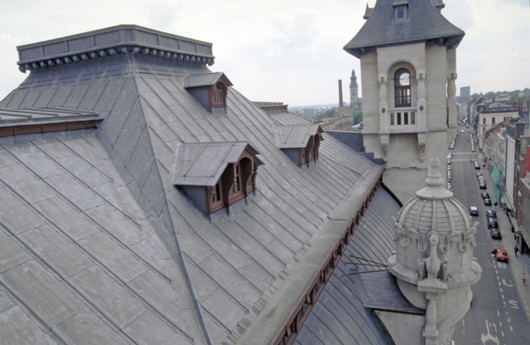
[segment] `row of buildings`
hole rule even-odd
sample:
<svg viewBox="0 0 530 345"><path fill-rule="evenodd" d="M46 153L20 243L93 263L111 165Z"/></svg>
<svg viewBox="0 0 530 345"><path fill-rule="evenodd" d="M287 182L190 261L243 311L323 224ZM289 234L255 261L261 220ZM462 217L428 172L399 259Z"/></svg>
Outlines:
<svg viewBox="0 0 530 345"><path fill-rule="evenodd" d="M468 120L476 134L479 147L482 152L483 166L488 169L492 177L494 197L498 204L505 208L512 224L512 230L515 234L521 253L529 253L530 235L530 188L530 139L529 120L530 90L520 92L517 102L511 102L507 100L489 100L482 96L468 103Z"/></svg>

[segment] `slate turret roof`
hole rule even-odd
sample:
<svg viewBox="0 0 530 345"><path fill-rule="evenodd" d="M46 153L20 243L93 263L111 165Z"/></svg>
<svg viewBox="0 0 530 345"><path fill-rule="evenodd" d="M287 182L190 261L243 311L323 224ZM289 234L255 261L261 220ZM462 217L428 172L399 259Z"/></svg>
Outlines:
<svg viewBox="0 0 530 345"><path fill-rule="evenodd" d="M432 3L431 1L421 0L408 0L403 3L408 3L409 19L405 21L394 22L394 0L377 0L374 9L367 9L367 13L365 16L366 22L353 39L345 45L344 50L358 58L370 49L390 45L407 44L411 43L433 41L440 42L450 47L457 47L465 33L460 29L450 23Z"/></svg>
<svg viewBox="0 0 530 345"><path fill-rule="evenodd" d="M308 167L297 167L276 145L277 122L232 87L228 89L226 113L209 113L185 87L189 75L209 74L210 44L134 26L120 26L21 47L20 65L31 74L0 103L2 111L32 113L59 118L64 114L91 116L97 121L91 128L20 133L0 137L0 334L11 344L251 344L244 339L266 339L269 343L283 331L297 303L328 261L354 216L365 215L352 240L365 255L387 258L391 251L392 223L387 216L400 206L379 184L383 169L325 133L318 159ZM180 147L225 145L229 143L256 151L262 164L257 172L255 193L239 202L229 213L220 210L212 217L205 216L173 182L175 174L181 167ZM355 278L343 283L339 280L326 288L320 307L315 307L303 337L307 340L318 327L319 312L331 313L329 328L350 328L350 337L341 338L346 345L356 338L359 344L382 344L381 327L362 307L362 291L351 288ZM99 54L86 60L82 55L122 45L127 47L116 54ZM354 303L354 309L333 310L331 303ZM88 48L74 49L69 42L88 44ZM276 328L259 327L264 319ZM125 43L117 39L127 32ZM341 285L342 294L333 292ZM25 55L28 48L36 54ZM53 58L53 63L40 64Z"/></svg>

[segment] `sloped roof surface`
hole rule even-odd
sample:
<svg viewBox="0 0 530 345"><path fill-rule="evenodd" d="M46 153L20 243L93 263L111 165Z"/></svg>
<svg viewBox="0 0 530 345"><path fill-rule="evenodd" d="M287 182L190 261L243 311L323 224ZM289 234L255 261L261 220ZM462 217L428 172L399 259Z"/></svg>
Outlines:
<svg viewBox="0 0 530 345"><path fill-rule="evenodd" d="M213 142L209 143L177 144L176 163L176 169L173 182L176 185L214 186L219 179L229 163L236 163L246 149L253 154L258 154L253 148L245 142ZM256 164L260 165L261 161L256 158Z"/></svg>
<svg viewBox="0 0 530 345"><path fill-rule="evenodd" d="M100 119L99 114L92 112L85 112L77 110L65 109L47 109L43 108L13 109L0 108L0 127L5 126L11 126L15 124L19 125L23 124L63 122L68 121L74 121L96 119Z"/></svg>
<svg viewBox="0 0 530 345"><path fill-rule="evenodd" d="M182 272L169 260L171 256L138 206L97 138L92 135L74 138L59 138L41 142L30 142L20 145L1 144L0 149L0 307L0 332L3 344L123 344L136 343L151 344L169 342L181 344L192 343L200 336L190 308L192 303L186 291ZM163 336L163 342L156 341L157 336Z"/></svg>
<svg viewBox="0 0 530 345"><path fill-rule="evenodd" d="M456 46L464 36L464 32L452 24L432 5L431 1L421 0L408 0L409 20L401 22L394 22L393 4L393 0L377 0L376 4L362 28L360 30L350 42L345 45L344 50L355 56L360 57L362 54L361 49L396 44L424 41L441 38L445 38L449 46Z"/></svg>
<svg viewBox="0 0 530 345"><path fill-rule="evenodd" d="M344 208L347 199L354 204L345 217L349 217L379 177L381 168L324 133L317 164L305 169L297 168L276 145L274 134L276 126L272 119L233 88L228 90L226 114L209 114L184 87L186 76L210 72L204 64L177 62L164 57L126 52L114 56L58 67L33 70L27 79L0 103L0 107L12 109L43 108L79 109L100 114L103 119L96 132L66 133L45 136L9 137L0 139L0 185L5 196L0 200L0 235L6 239L0 252L0 309L2 334L28 337L29 344L43 339L58 343L207 344L236 343L272 298L289 299L290 295L279 295L278 288L287 281L297 281L290 273L304 262L305 253L319 249L322 244L314 240L328 231L331 215ZM179 145L245 141L259 153L263 162L256 179L257 192L230 213L207 218L173 184ZM280 304L273 317L284 318L291 312ZM318 265L310 264L305 270L318 270ZM107 339L102 342L93 332Z"/></svg>
<svg viewBox="0 0 530 345"><path fill-rule="evenodd" d="M333 275L313 309L295 343L299 345L314 344L340 344L349 345L378 344L394 344L391 340L381 332L380 326L370 313L365 307L365 293L362 288L361 276L370 274L375 271L383 270L391 253L395 250L393 224L392 218L400 209L399 205L395 200L382 186L377 191L371 204L357 229L356 233L346 250Z"/></svg>

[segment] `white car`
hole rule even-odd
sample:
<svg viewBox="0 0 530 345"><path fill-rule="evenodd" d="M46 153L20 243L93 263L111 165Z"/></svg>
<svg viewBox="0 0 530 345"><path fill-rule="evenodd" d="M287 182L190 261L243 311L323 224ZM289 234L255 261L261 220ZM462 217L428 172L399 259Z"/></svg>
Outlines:
<svg viewBox="0 0 530 345"><path fill-rule="evenodd" d="M470 206L469 210L469 214L472 216L478 216L479 214L478 207L474 206Z"/></svg>

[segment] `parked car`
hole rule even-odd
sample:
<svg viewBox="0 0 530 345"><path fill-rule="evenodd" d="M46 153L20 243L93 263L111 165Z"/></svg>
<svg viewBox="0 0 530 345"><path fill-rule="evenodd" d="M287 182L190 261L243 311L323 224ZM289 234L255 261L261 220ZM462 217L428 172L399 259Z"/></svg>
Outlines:
<svg viewBox="0 0 530 345"><path fill-rule="evenodd" d="M497 248L491 251L491 252L494 256L497 261L508 262L508 256L507 251L503 248Z"/></svg>
<svg viewBox="0 0 530 345"><path fill-rule="evenodd" d="M479 214L478 207L474 206L470 206L469 210L469 214L472 216L478 216Z"/></svg>
<svg viewBox="0 0 530 345"><path fill-rule="evenodd" d="M495 210L489 209L486 212L486 218L497 218L497 215Z"/></svg>
<svg viewBox="0 0 530 345"><path fill-rule="evenodd" d="M483 176L482 172L481 171L477 171L479 172L476 172L476 176L478 179L479 176Z"/></svg>
<svg viewBox="0 0 530 345"><path fill-rule="evenodd" d="M488 218L487 222L488 226L488 228L498 228L498 223L496 219L497 218Z"/></svg>
<svg viewBox="0 0 530 345"><path fill-rule="evenodd" d="M480 170L480 164L477 162L474 163L474 167L476 170Z"/></svg>
<svg viewBox="0 0 530 345"><path fill-rule="evenodd" d="M481 195L482 199L487 198L489 199L490 197L488 192L483 192L479 195Z"/></svg>
<svg viewBox="0 0 530 345"><path fill-rule="evenodd" d="M490 206L492 205L491 201L492 200L488 198L484 198L483 201L485 206Z"/></svg>
<svg viewBox="0 0 530 345"><path fill-rule="evenodd" d="M501 233L499 229L500 228L490 228L490 235L491 239L501 240L502 238Z"/></svg>
<svg viewBox="0 0 530 345"><path fill-rule="evenodd" d="M479 188L482 189L487 189L486 183L484 182L480 182L479 184Z"/></svg>

